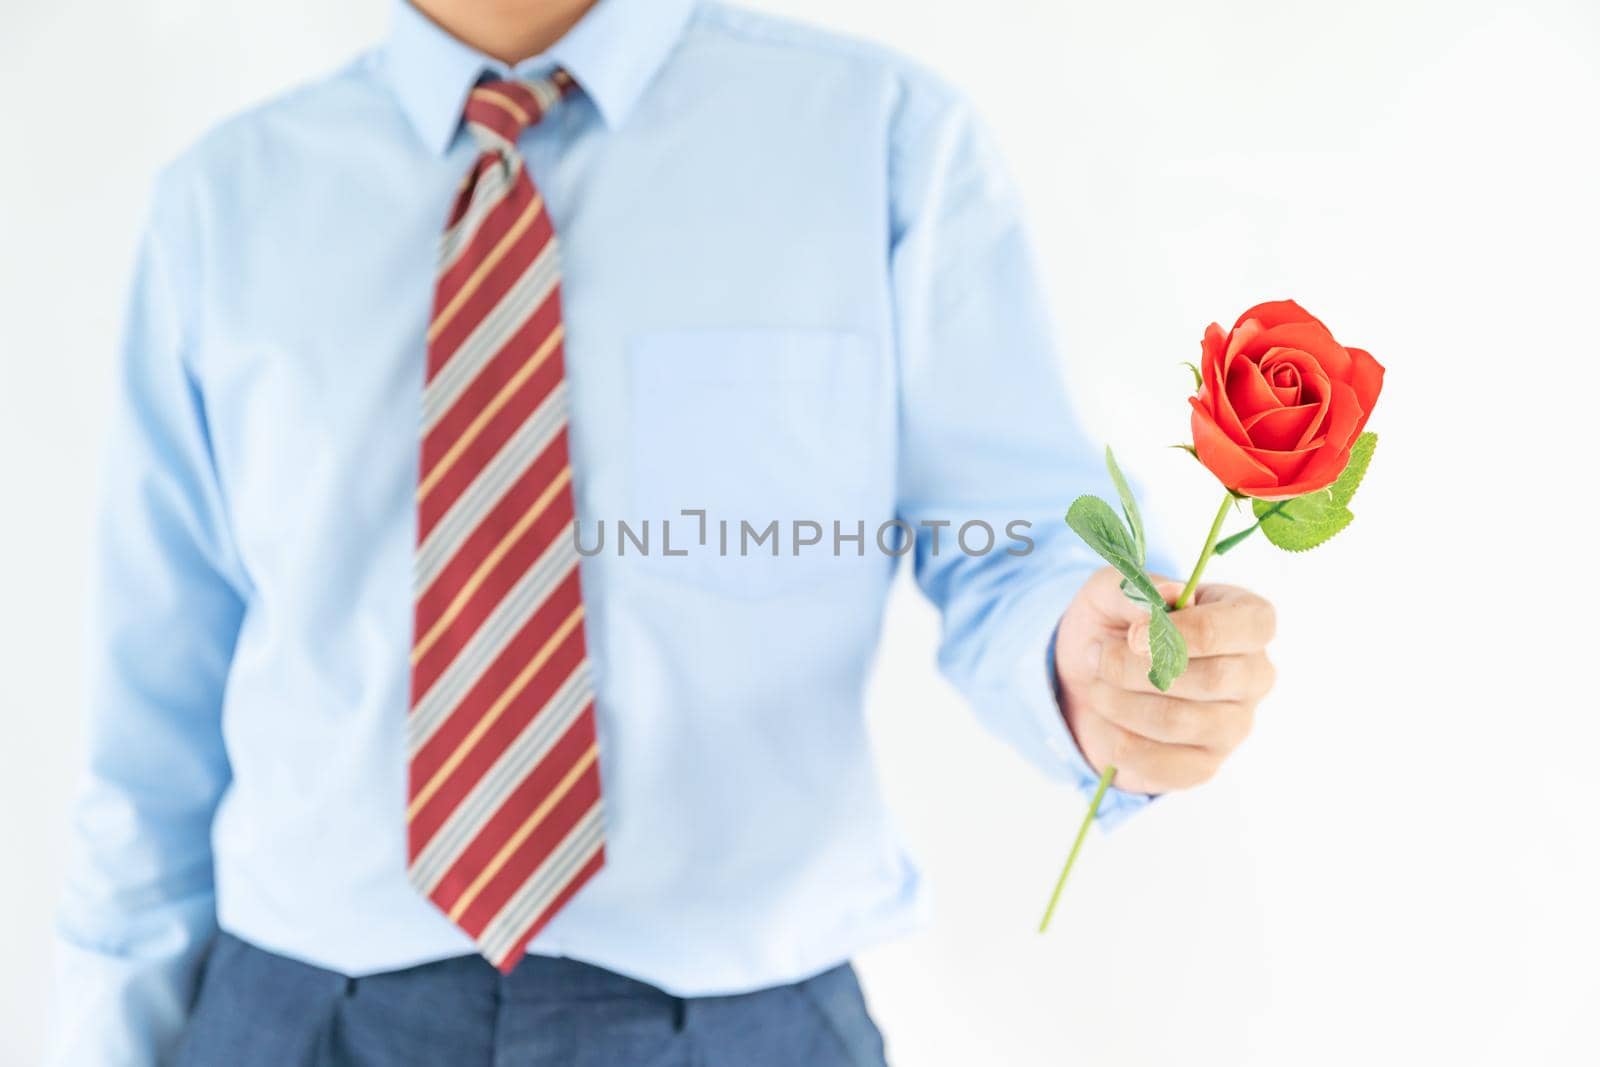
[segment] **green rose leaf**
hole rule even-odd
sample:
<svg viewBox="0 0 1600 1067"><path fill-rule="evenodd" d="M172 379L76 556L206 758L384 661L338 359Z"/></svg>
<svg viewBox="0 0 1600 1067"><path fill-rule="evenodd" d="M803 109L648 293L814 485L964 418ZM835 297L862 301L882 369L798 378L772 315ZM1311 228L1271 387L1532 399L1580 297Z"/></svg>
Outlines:
<svg viewBox="0 0 1600 1067"><path fill-rule="evenodd" d="M1083 495L1074 500L1066 515L1066 522L1088 546L1122 574L1127 583L1141 595L1132 598L1151 604L1162 602L1160 594L1140 564L1138 549L1132 536L1107 502L1091 495Z"/></svg>
<svg viewBox="0 0 1600 1067"><path fill-rule="evenodd" d="M1128 529L1132 532L1137 561L1142 568L1146 560L1146 539L1141 517L1133 494L1115 459L1111 448L1107 446L1105 454L1106 465L1111 478L1119 495Z"/></svg>
<svg viewBox="0 0 1600 1067"><path fill-rule="evenodd" d="M1253 505L1263 533L1274 545L1292 552L1305 551L1323 544L1347 526L1354 515L1345 507L1334 502L1330 490L1324 489L1285 501L1272 502L1258 501Z"/></svg>
<svg viewBox="0 0 1600 1067"><path fill-rule="evenodd" d="M1147 677L1157 689L1164 692L1169 689L1173 681L1187 669L1188 657L1185 641L1171 620L1164 604L1151 604L1150 638L1151 667Z"/></svg>
<svg viewBox="0 0 1600 1067"><path fill-rule="evenodd" d="M1227 553L1255 533L1259 526L1259 522L1243 530L1219 541L1214 550L1215 554L1219 556Z"/></svg>
<svg viewBox="0 0 1600 1067"><path fill-rule="evenodd" d="M1352 448L1351 457L1340 476L1329 488L1284 501L1253 501L1252 507L1262 533L1275 545L1289 551L1305 551L1323 544L1349 525L1354 516L1347 506L1364 476L1374 453L1377 439L1374 433L1362 433Z"/></svg>
<svg viewBox="0 0 1600 1067"><path fill-rule="evenodd" d="M1351 450L1351 457L1345 469L1330 488L1333 501L1340 506L1348 505L1360 483L1371 461L1377 442L1377 434L1370 432L1363 432L1358 438Z"/></svg>
<svg viewBox="0 0 1600 1067"><path fill-rule="evenodd" d="M1151 614L1150 632L1151 668L1148 675L1153 685L1164 692L1186 668L1188 659L1186 645L1168 616L1168 609L1157 588L1141 566L1139 548L1132 533L1125 527L1109 504L1097 497L1086 495L1075 499L1066 516L1067 523L1090 547L1123 575L1122 590L1131 599L1148 607ZM1131 504L1131 494L1126 500Z"/></svg>

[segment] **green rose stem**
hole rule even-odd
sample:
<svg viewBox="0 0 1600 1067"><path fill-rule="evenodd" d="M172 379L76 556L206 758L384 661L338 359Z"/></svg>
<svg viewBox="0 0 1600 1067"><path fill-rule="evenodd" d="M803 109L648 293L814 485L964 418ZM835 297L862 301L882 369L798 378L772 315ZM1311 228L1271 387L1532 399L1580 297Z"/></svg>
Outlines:
<svg viewBox="0 0 1600 1067"><path fill-rule="evenodd" d="M1184 588L1173 606L1173 610L1180 610L1188 606L1195 592L1207 564L1215 553L1220 532L1231 506L1234 502L1234 495L1230 492L1225 495L1212 524L1202 551Z"/></svg>
<svg viewBox="0 0 1600 1067"><path fill-rule="evenodd" d="M1105 794L1116 772L1115 766L1107 766L1101 775L1039 926L1039 933L1046 932L1066 882ZM1173 610L1180 610L1190 603L1207 564L1215 553L1222 526L1235 499L1230 491L1225 496L1214 518L1201 553L1185 586L1174 605Z"/></svg>
<svg viewBox="0 0 1600 1067"><path fill-rule="evenodd" d="M1091 800L1088 812L1081 824L1040 923L1039 934L1046 932L1068 877L1086 837L1090 825L1101 801L1116 772L1115 767L1108 765L1100 778L1095 792Z"/></svg>

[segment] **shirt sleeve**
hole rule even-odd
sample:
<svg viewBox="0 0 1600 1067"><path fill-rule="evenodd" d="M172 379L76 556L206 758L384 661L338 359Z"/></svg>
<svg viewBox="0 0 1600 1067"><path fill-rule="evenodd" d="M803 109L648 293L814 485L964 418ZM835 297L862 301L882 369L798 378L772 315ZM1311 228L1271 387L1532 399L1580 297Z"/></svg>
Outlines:
<svg viewBox="0 0 1600 1067"><path fill-rule="evenodd" d="M73 812L71 857L57 924L58 993L51 1062L66 1065L143 1065L165 1062L187 1017L202 959L216 928L210 831L213 814L230 776L219 723L222 694L244 609L238 565L229 547L201 392L186 355L185 289L172 216L159 193L139 254L101 472L87 657L87 771Z"/></svg>
<svg viewBox="0 0 1600 1067"><path fill-rule="evenodd" d="M1049 775L1091 793L1099 778L1078 750L1057 702L1049 650L1059 620L1080 585L1101 563L1064 525L1066 506L1079 493L1113 494L1100 449L1088 441L1069 406L1037 272L1023 229L1016 197L989 139L964 102L950 98L925 116L903 116L908 130L891 152L891 268L901 391L899 516L916 531L915 576L921 588L943 614L940 669L967 698L985 725ZM1100 807L1100 820L1111 824L1149 802L1148 797L1111 788ZM986 552L984 527L962 525L979 522L995 532L995 546Z"/></svg>

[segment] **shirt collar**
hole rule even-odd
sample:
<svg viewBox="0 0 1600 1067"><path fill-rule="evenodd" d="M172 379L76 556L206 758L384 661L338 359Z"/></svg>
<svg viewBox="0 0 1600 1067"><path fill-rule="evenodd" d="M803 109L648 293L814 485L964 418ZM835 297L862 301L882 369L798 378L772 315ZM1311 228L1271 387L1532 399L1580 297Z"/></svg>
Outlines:
<svg viewBox="0 0 1600 1067"><path fill-rule="evenodd" d="M439 155L448 150L457 132L468 92L485 71L501 77L543 77L558 67L565 68L594 103L609 128L621 126L676 44L697 0L599 0L572 29L546 51L510 68L451 36L405 0L395 0L390 36L383 48L384 65L398 99L425 144Z"/></svg>

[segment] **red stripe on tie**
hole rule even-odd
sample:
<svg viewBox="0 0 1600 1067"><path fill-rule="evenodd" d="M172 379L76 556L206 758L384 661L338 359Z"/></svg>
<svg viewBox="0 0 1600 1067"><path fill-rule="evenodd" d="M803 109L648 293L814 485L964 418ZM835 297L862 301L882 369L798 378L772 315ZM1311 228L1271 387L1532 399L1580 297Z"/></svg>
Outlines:
<svg viewBox="0 0 1600 1067"><path fill-rule="evenodd" d="M603 841L591 859L580 868L562 890L514 943L500 960L491 961L503 973L509 974L525 954L528 945L545 927L577 892L603 867L605 860L605 847Z"/></svg>
<svg viewBox="0 0 1600 1067"><path fill-rule="evenodd" d="M457 307L430 343L428 364L430 380L443 368L465 340L500 302L542 250L553 233L547 214L541 206L530 218L520 237L508 246ZM460 256L452 270L464 269L466 275L447 297L441 293L435 318L444 313L464 285L471 281L485 259L494 253L507 233L517 225L520 215L510 221L506 230L489 239L483 237L483 230L473 240L474 245L485 239L489 247Z"/></svg>
<svg viewBox="0 0 1600 1067"><path fill-rule="evenodd" d="M408 831L408 844L411 856L420 854L509 746L532 724L553 710L546 706L551 696L566 684L585 659L583 641L569 639L540 673L540 678L495 720L450 772L435 794L413 815ZM412 785L413 794L425 784L420 766ZM592 712L580 711L573 722L592 719ZM585 708L592 702L579 696Z"/></svg>
<svg viewBox="0 0 1600 1067"><path fill-rule="evenodd" d="M443 785L412 817L408 830L408 849L411 856L420 855L510 745L542 715L551 713L549 708L541 708L531 697L520 699L485 732L482 740L468 751L465 758L453 768ZM574 648L566 649L550 665L553 692L569 681L573 672L584 660L582 644L578 642ZM592 711L581 709L573 724L592 718ZM422 783L419 777L411 783L414 794ZM593 702L584 700L584 709Z"/></svg>
<svg viewBox="0 0 1600 1067"><path fill-rule="evenodd" d="M534 832L518 846L513 855L461 915L459 925L471 936L480 938L485 927L510 904L518 890L523 887L560 843L599 799L601 786L597 763L592 763L538 824ZM506 837L514 833L525 819L525 814L523 819L507 820L508 827L496 832ZM570 771L573 759L562 769Z"/></svg>
<svg viewBox="0 0 1600 1067"><path fill-rule="evenodd" d="M465 694L411 760L411 787L407 797L413 801L506 693L536 655L581 602L581 590L575 570L558 584L550 596L513 636L504 650L491 661L480 678L472 680ZM557 691L572 671L586 659L582 625L578 625L555 647L552 655L516 695L478 742L492 747L515 737L522 727Z"/></svg>
<svg viewBox="0 0 1600 1067"><path fill-rule="evenodd" d="M455 502L528 418L534 414L563 378L559 344L547 360L510 393L500 408L483 421L475 435L456 451L450 463L419 502L418 523L419 538L426 539ZM445 461L455 443L451 438L448 447L439 447L440 455L431 462L424 456L424 477L429 477L434 468ZM478 423L480 412L472 411L472 424Z"/></svg>
<svg viewBox="0 0 1600 1067"><path fill-rule="evenodd" d="M509 794L442 876L430 897L442 908L449 910L497 855L503 846L577 763L594 741L592 715L579 715L538 765ZM473 905L463 915L461 925L475 937L477 933L464 920L485 901L487 890L502 880L513 861L506 864L474 899ZM588 804L580 802L577 811L560 812L561 804L571 803L578 790L576 784L539 824L541 830L561 813L570 817L587 809ZM533 842L530 837L517 848L518 856L528 852Z"/></svg>
<svg viewBox="0 0 1600 1067"><path fill-rule="evenodd" d="M511 332L483 364L425 435L422 445L423 471L429 470L492 402L506 384L514 379L561 323L561 312L558 286L552 286L551 290L521 323L512 327ZM544 358L549 361L557 354L553 351Z"/></svg>
<svg viewBox="0 0 1600 1067"><path fill-rule="evenodd" d="M570 494L560 493L513 543L502 559L491 565L483 581L462 600L454 615L415 664L414 681L426 691L472 638L481 624L538 558L561 537L569 536L573 515ZM421 633L434 632L431 627Z"/></svg>
<svg viewBox="0 0 1600 1067"><path fill-rule="evenodd" d="M475 91L469 98L465 110L465 118L468 123L484 127L506 141L514 148L524 127L522 122L500 105L485 98L484 94Z"/></svg>
<svg viewBox="0 0 1600 1067"><path fill-rule="evenodd" d="M458 921L462 929L476 939L482 936L485 927L505 908L519 888L523 886L574 827L599 799L601 786L597 764L590 764L539 822L535 830L517 846L516 850L462 913ZM484 834L498 840L515 835L532 809L509 804L499 815L513 814L504 824ZM542 800L594 742L592 731L586 729L588 719L575 725L574 731L588 734L588 741L560 767L560 771L537 796Z"/></svg>
<svg viewBox="0 0 1600 1067"><path fill-rule="evenodd" d="M436 282L434 308L436 313L446 307L486 258L529 209L538 196L525 174L519 173L467 237L458 260L446 266ZM499 165L503 162L492 154L484 157Z"/></svg>
<svg viewBox="0 0 1600 1067"><path fill-rule="evenodd" d="M566 429L562 428L555 437L523 470L457 546L430 586L417 595L415 621L418 633L427 633L439 616L457 595L482 560L494 550L501 540L535 504L569 462L565 439ZM560 500L552 500L545 506L560 511Z"/></svg>

